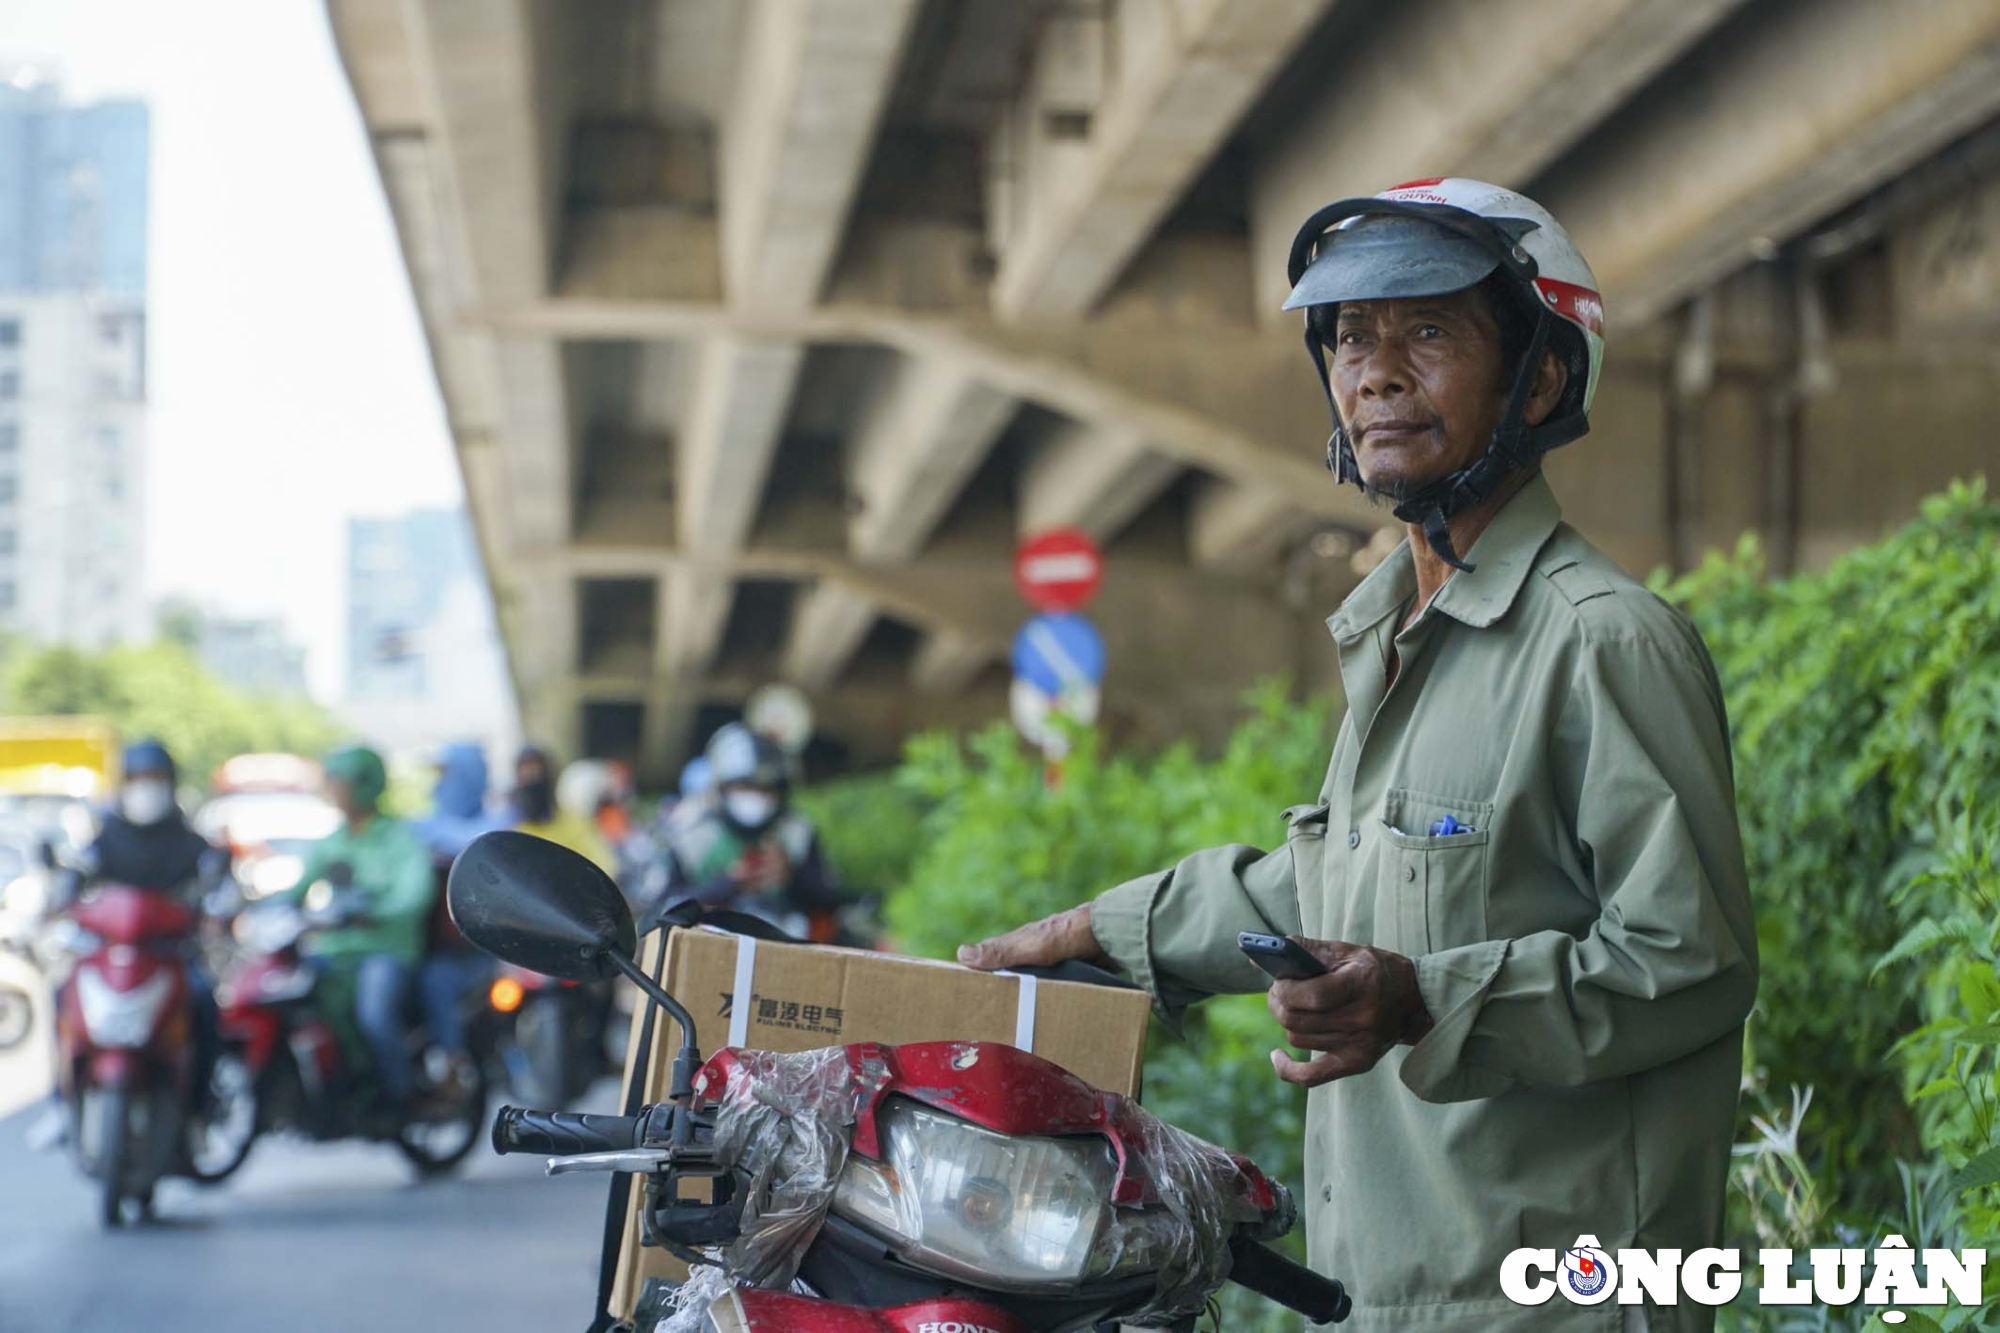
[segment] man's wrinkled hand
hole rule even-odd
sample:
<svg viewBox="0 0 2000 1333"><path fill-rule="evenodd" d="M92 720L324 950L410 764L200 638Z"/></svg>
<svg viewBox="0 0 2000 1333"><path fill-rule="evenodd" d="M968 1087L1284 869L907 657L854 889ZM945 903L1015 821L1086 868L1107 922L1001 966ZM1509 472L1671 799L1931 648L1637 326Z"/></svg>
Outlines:
<svg viewBox="0 0 2000 1333"><path fill-rule="evenodd" d="M1270 1052L1273 1066L1281 1080L1311 1088L1372 1069L1394 1045L1421 1040L1433 1024L1418 989L1414 964L1408 957L1368 946L1293 937L1330 969L1321 977L1273 983L1266 1003L1294 1046L1321 1054L1303 1061L1277 1049Z"/></svg>
<svg viewBox="0 0 2000 1333"><path fill-rule="evenodd" d="M1071 960L1104 961L1103 951L1092 931L1088 904L1038 920L982 942L959 946L956 959L965 966L988 971L1025 966L1050 966Z"/></svg>

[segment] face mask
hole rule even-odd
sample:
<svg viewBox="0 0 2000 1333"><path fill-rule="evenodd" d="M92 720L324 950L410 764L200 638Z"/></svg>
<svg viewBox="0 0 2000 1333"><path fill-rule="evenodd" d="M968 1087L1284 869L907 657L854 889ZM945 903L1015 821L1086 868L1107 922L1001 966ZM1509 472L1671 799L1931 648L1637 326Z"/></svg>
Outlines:
<svg viewBox="0 0 2000 1333"><path fill-rule="evenodd" d="M779 810L779 800L769 793L752 790L735 790L724 793L723 802L724 810L731 820L742 827L754 830L762 828L775 818Z"/></svg>
<svg viewBox="0 0 2000 1333"><path fill-rule="evenodd" d="M544 779L522 783L517 787L515 797L518 811L527 822L540 823L549 820L554 812L554 787L551 781Z"/></svg>
<svg viewBox="0 0 2000 1333"><path fill-rule="evenodd" d="M171 785L163 781L144 779L130 782L123 788L120 800L121 812L127 821L136 825L152 825L164 819L173 807L174 795Z"/></svg>

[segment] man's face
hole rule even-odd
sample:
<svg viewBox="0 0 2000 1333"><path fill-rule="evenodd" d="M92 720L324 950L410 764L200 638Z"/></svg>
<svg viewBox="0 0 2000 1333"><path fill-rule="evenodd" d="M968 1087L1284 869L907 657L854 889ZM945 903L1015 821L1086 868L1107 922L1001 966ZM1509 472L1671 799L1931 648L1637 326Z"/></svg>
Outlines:
<svg viewBox="0 0 2000 1333"><path fill-rule="evenodd" d="M325 793L329 801L350 821L367 813L367 809L357 801L352 786L342 778L330 777L325 780Z"/></svg>
<svg viewBox="0 0 2000 1333"><path fill-rule="evenodd" d="M1394 500L1476 461L1485 451L1506 407L1507 387L1503 384L1499 330L1483 296L1475 289L1434 297L1343 302L1338 308L1328 354L1331 386L1338 413L1348 432L1366 489Z"/></svg>
<svg viewBox="0 0 2000 1333"><path fill-rule="evenodd" d="M518 763L516 770L516 785L524 788L547 781L548 776L547 771L543 764L536 760L528 760Z"/></svg>

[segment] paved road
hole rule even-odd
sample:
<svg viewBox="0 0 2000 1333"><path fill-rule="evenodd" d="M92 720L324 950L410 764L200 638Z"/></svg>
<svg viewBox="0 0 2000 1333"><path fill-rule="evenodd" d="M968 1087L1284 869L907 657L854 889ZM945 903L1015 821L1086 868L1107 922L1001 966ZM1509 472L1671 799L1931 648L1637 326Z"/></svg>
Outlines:
<svg viewBox="0 0 2000 1333"><path fill-rule="evenodd" d="M539 1159L496 1158L482 1144L457 1177L420 1186L391 1147L265 1141L234 1180L213 1192L170 1181L160 1189L158 1225L116 1233L102 1233L94 1220L92 1192L66 1155L30 1153L23 1138L35 1111L0 1118L0 1329L7 1333L344 1333L432 1333L442 1330L488 1333L575 1333L586 1325L594 1288L605 1185L602 1176L543 1178ZM609 1109L616 1090L606 1083L589 1109Z"/></svg>

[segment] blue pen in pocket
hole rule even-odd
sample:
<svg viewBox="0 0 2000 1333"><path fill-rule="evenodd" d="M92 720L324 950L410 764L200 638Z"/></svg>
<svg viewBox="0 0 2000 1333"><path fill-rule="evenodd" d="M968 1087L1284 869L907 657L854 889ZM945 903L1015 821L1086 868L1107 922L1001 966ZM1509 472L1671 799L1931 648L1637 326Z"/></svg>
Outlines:
<svg viewBox="0 0 2000 1333"><path fill-rule="evenodd" d="M1471 833L1476 831L1472 826L1461 824L1452 816L1448 814L1430 827L1429 834L1433 837L1441 837Z"/></svg>

